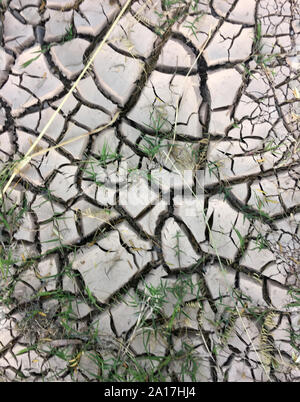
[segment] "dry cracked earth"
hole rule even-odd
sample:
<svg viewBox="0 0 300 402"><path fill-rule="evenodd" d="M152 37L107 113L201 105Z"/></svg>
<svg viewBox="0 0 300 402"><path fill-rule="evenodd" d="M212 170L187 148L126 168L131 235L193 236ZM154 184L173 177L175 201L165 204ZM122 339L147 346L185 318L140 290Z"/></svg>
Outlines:
<svg viewBox="0 0 300 402"><path fill-rule="evenodd" d="M0 381L104 381L281 382L300 381L299 240L300 201L299 182L299 143L300 97L299 93L300 13L299 2L292 0L132 0L80 81L65 102L61 104L125 4L124 0L5 0L1 2L0 93L0 141L1 187L13 172L14 179L1 199L0 256ZM15 166L31 148L31 157L24 167ZM39 142L34 143L56 110L56 115Z"/></svg>

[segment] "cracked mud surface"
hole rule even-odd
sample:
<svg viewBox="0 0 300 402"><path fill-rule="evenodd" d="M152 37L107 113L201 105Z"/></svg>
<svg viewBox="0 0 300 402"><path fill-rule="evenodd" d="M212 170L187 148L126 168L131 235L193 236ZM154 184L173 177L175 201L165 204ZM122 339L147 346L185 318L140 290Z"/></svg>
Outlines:
<svg viewBox="0 0 300 402"><path fill-rule="evenodd" d="M15 178L2 203L1 217L0 324L0 381L151 381L155 378L161 381L299 381L299 324L300 253L299 248L300 195L299 188L299 96L300 9L295 0L219 0L179 1L169 8L163 0L133 0L103 47L34 150L34 156ZM23 158L64 98L110 27L125 1L93 0L10 0L2 1L2 39L0 51L0 162L2 169ZM101 132L89 134L93 130L106 126Z"/></svg>

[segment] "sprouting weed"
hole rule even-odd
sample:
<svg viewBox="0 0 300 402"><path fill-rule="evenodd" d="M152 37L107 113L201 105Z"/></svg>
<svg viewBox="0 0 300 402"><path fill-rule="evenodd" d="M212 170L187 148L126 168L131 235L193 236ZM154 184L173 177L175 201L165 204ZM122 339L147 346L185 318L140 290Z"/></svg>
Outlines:
<svg viewBox="0 0 300 402"><path fill-rule="evenodd" d="M42 46L41 50L40 50L33 52L33 54L35 53L38 55L28 60L21 65L22 68L27 68L30 64L38 59L42 54L46 53L50 49L52 45L51 44L47 45Z"/></svg>

